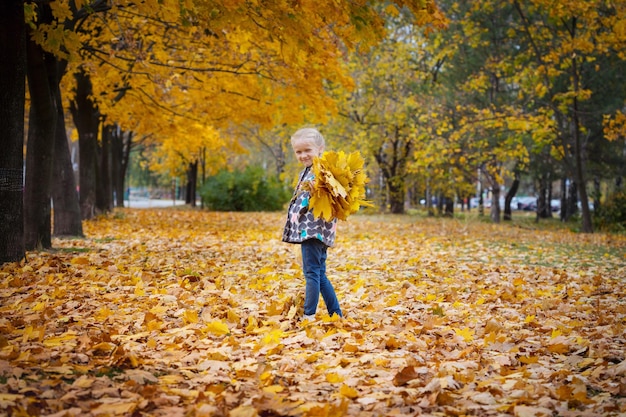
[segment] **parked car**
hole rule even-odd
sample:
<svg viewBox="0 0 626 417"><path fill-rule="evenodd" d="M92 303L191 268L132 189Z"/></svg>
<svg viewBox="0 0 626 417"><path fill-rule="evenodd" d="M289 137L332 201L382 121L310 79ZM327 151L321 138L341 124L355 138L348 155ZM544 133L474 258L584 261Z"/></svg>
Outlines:
<svg viewBox="0 0 626 417"><path fill-rule="evenodd" d="M536 211L537 207L537 199L536 197L528 196L524 196L522 197L518 197L517 200L517 208L518 210L529 211Z"/></svg>
<svg viewBox="0 0 626 417"><path fill-rule="evenodd" d="M518 210L518 197L513 197L511 201L511 210ZM477 208L479 203L479 199L475 197L470 199L470 208ZM485 208L491 208L492 202L491 198L484 198L483 203ZM499 200L500 209L504 210L505 204L505 198L503 195Z"/></svg>

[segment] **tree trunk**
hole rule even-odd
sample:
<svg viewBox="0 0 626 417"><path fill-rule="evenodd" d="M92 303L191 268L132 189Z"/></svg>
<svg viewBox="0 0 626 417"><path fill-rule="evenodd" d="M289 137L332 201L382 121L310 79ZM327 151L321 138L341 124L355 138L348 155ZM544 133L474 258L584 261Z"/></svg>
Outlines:
<svg viewBox="0 0 626 417"><path fill-rule="evenodd" d="M196 188L198 172L198 162L197 160L192 163L190 163L187 172L187 191L185 199L187 204L191 204L191 207L196 207Z"/></svg>
<svg viewBox="0 0 626 417"><path fill-rule="evenodd" d="M595 212L597 212L600 208L602 196L601 183L600 178L596 177L594 177L594 182L593 203L593 207Z"/></svg>
<svg viewBox="0 0 626 417"><path fill-rule="evenodd" d="M512 214L511 203L516 194L518 190L520 181L519 180L519 173L516 171L514 180L511 187L508 191L505 197L505 203L503 219L506 221L512 220Z"/></svg>
<svg viewBox="0 0 626 417"><path fill-rule="evenodd" d="M79 199L82 219L92 219L96 214L96 192L98 177L98 142L99 112L90 98L92 91L91 83L87 75L82 72L76 74L76 80L77 80L75 97L70 106L74 122L79 134Z"/></svg>
<svg viewBox="0 0 626 417"><path fill-rule="evenodd" d="M99 173L96 191L96 207L98 212L103 213L111 211L113 207L113 201L112 182L110 160L110 150L111 136L113 127L110 125L103 125L102 132L99 160Z"/></svg>
<svg viewBox="0 0 626 417"><path fill-rule="evenodd" d="M112 184L115 197L115 207L123 207L126 191L125 183L130 151L132 143L132 132L123 132L117 124L113 128L111 138L111 170Z"/></svg>
<svg viewBox="0 0 626 417"><path fill-rule="evenodd" d="M207 150L206 147L203 147L202 150L199 169L200 169L201 181L200 188L202 189L206 182L206 154ZM279 170L278 164L279 166L281 158L276 158L277 168L277 179L281 178L280 177L280 171L282 171L284 166L284 159L282 165ZM201 198L201 208L204 209L204 198Z"/></svg>
<svg viewBox="0 0 626 417"><path fill-rule="evenodd" d="M478 172L478 212L480 217L484 216L484 196L483 198L484 191L482 177L481 173L482 167Z"/></svg>
<svg viewBox="0 0 626 417"><path fill-rule="evenodd" d="M433 217L435 214L433 207L432 200L432 190L430 184L430 173L427 177L426 192L426 203L427 213L429 217Z"/></svg>
<svg viewBox="0 0 626 417"><path fill-rule="evenodd" d="M387 181L388 185L389 194L390 212L394 214L404 214L405 210L404 204L405 200L405 186L404 179L400 177L395 177Z"/></svg>
<svg viewBox="0 0 626 417"><path fill-rule="evenodd" d="M565 205L562 204L562 212L561 220L565 221L569 221L578 211L578 196L577 185L575 181L567 180L563 180L566 182L564 186L566 192Z"/></svg>
<svg viewBox="0 0 626 417"><path fill-rule="evenodd" d="M490 213L491 220L495 223L500 223L500 206L499 202L500 196L500 186L496 184L492 188L492 203Z"/></svg>
<svg viewBox="0 0 626 417"><path fill-rule="evenodd" d="M391 213L396 214L403 214L405 210L406 184L405 182L406 172L406 163L411 151L411 140L403 140L403 136L401 133L401 128L396 126L391 134L385 133L385 136L391 140L382 144L378 149L375 155L375 159L383 175L384 180L388 193L388 199Z"/></svg>
<svg viewBox="0 0 626 417"><path fill-rule="evenodd" d="M580 75L578 67L578 59L574 53L572 60L572 78L574 94L573 103L573 121L572 125L574 144L575 168L575 181L578 187L582 211L582 226L581 231L584 233L593 233L593 228L586 187L586 183L583 166L583 152L579 116L578 101L577 96L580 89ZM573 32L576 28L576 20L573 20Z"/></svg>
<svg viewBox="0 0 626 417"><path fill-rule="evenodd" d="M444 214L445 217L453 217L454 213L454 198L445 197Z"/></svg>
<svg viewBox="0 0 626 417"><path fill-rule="evenodd" d="M436 199L437 214L440 216L442 216L444 211L444 200L443 193L440 191L438 191Z"/></svg>
<svg viewBox="0 0 626 417"><path fill-rule="evenodd" d="M57 111L51 89L51 80L56 79L55 69L56 61L52 55L43 51L34 41L29 39L27 43L27 67L28 83L31 100L27 148L24 200L24 234L26 250L38 249L51 247L51 190ZM42 15L50 13L49 6L41 6ZM45 16L41 21L47 21Z"/></svg>
<svg viewBox="0 0 626 417"><path fill-rule="evenodd" d="M111 176L114 199L114 205L117 207L123 207L124 203L124 174L122 166L123 156L123 134L118 125L112 127L111 136Z"/></svg>
<svg viewBox="0 0 626 417"><path fill-rule="evenodd" d="M23 151L24 125L26 54L24 12L23 0L1 0L0 5L0 54L3 58L3 62L0 66L0 146L2 150L0 154L0 264L21 260L25 257L24 232L23 184L24 178L23 170L24 156Z"/></svg>
<svg viewBox="0 0 626 417"><path fill-rule="evenodd" d="M551 207L550 202L550 194L549 183L550 179L549 174L544 173L539 180L539 192L537 198L536 220L548 218L552 217Z"/></svg>
<svg viewBox="0 0 626 417"><path fill-rule="evenodd" d="M76 183L66 131L63 108L60 105L57 109L57 122L54 149L54 154L52 191L54 228L54 235L59 236L83 236L82 221ZM53 87L56 91L57 103L61 103L61 94L57 83Z"/></svg>
<svg viewBox="0 0 626 417"><path fill-rule="evenodd" d="M564 178L562 178L560 183L561 199L560 198L561 204L561 208L559 216L561 221L566 221L567 217L568 202L567 193L567 180Z"/></svg>

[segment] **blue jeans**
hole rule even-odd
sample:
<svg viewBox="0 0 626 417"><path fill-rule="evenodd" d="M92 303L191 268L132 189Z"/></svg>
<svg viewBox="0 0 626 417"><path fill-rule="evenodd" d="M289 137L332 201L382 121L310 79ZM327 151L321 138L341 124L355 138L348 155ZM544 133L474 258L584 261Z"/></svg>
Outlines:
<svg viewBox="0 0 626 417"><path fill-rule="evenodd" d="M302 242L301 246L303 267L306 283L305 291L304 312L305 315L314 315L317 309L320 293L321 293L329 314L330 315L336 314L342 317L342 313L339 304L334 288L326 275L327 246L318 239L310 239Z"/></svg>

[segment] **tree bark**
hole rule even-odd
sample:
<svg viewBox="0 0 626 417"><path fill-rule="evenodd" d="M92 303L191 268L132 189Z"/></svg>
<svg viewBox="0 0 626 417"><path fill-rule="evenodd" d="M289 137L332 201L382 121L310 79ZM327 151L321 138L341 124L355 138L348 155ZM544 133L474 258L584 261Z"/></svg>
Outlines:
<svg viewBox="0 0 626 417"><path fill-rule="evenodd" d="M386 132L385 135L389 140L382 143L379 147L375 155L375 159L381 169L388 193L388 199L391 213L396 214L403 214L405 210L406 186L405 180L406 174L406 163L411 151L411 141L403 135L401 126L394 126L391 133Z"/></svg>
<svg viewBox="0 0 626 417"><path fill-rule="evenodd" d="M583 155L582 142L580 128L578 102L577 95L579 91L580 81L580 76L578 68L578 59L575 55L572 59L572 76L573 88L575 93L573 101L573 121L572 126L574 142L575 170L575 175L579 193L582 211L582 233L593 233L593 228L586 186L586 183L583 166ZM573 21L573 30L576 30L576 20Z"/></svg>
<svg viewBox="0 0 626 417"><path fill-rule="evenodd" d="M100 181L97 182L96 195L96 203L97 211L103 213L111 211L113 207L113 202L112 181L110 159L111 161L110 152L111 136L113 127L110 125L104 125L102 131L101 143L99 157L99 177Z"/></svg>
<svg viewBox="0 0 626 417"><path fill-rule="evenodd" d="M22 0L1 0L0 5L0 54L3 58L3 63L0 67L0 146L2 150L0 154L0 264L21 260L25 257L24 232L23 184L24 178L23 170L24 158L23 152L26 60L25 28L24 19L24 6Z"/></svg>
<svg viewBox="0 0 626 417"><path fill-rule="evenodd" d="M548 218L552 217L552 214L550 200L551 191L550 190L550 175L547 173L543 173L539 179L539 190L537 198L536 220Z"/></svg>
<svg viewBox="0 0 626 417"><path fill-rule="evenodd" d="M83 236L83 232L79 202L76 183L66 131L64 112L61 106L57 108L57 123L54 148L54 155L52 193L53 204L54 236ZM56 84L58 103L62 103L61 99L60 90Z"/></svg>
<svg viewBox="0 0 626 417"><path fill-rule="evenodd" d="M506 221L512 220L512 213L511 204L512 200L515 196L518 190L520 181L519 178L519 173L516 172L514 180L511 187L508 191L505 197L505 202L503 219Z"/></svg>
<svg viewBox="0 0 626 417"><path fill-rule="evenodd" d="M433 207L432 200L432 192L430 184L430 175L429 173L427 177L426 192L426 203L427 213L429 217L433 217L435 214Z"/></svg>
<svg viewBox="0 0 626 417"><path fill-rule="evenodd" d="M578 199L577 182L565 179L563 187L566 191L565 205L562 202L562 208L561 221L569 221L578 211Z"/></svg>
<svg viewBox="0 0 626 417"><path fill-rule="evenodd" d="M491 220L495 223L500 223L500 206L499 202L500 196L500 186L496 184L496 181L494 181L494 185L492 188L492 203L490 213Z"/></svg>
<svg viewBox="0 0 626 417"><path fill-rule="evenodd" d="M390 212L394 214L403 214L405 211L404 203L405 201L405 187L404 178L397 177L391 178L388 182L389 198L390 208Z"/></svg>
<svg viewBox="0 0 626 417"><path fill-rule="evenodd" d="M567 219L568 202L567 191L567 182L566 178L562 178L560 182L561 202L561 208L559 216L561 221L566 221Z"/></svg>
<svg viewBox="0 0 626 417"><path fill-rule="evenodd" d="M596 212L600 209L601 203L602 194L601 183L601 179L596 176L593 181L594 185L593 198L593 207L595 212Z"/></svg>
<svg viewBox="0 0 626 417"><path fill-rule="evenodd" d="M29 39L27 43L27 69L28 83L31 99L26 164L24 199L24 234L26 250L51 248L51 189L53 166L54 147L57 116L57 109L51 89L51 80L56 79L55 69L56 61L52 55L43 51L34 41ZM49 6L41 6L41 21L47 21L51 15Z"/></svg>
<svg viewBox="0 0 626 417"><path fill-rule="evenodd" d="M444 200L445 200L444 209L444 216L447 217L453 217L454 215L454 198L449 197L445 197Z"/></svg>
<svg viewBox="0 0 626 417"><path fill-rule="evenodd" d="M124 149L124 144L123 140L124 134L117 124L112 128L111 135L111 175L114 198L114 205L117 207L123 207L124 203L124 184L125 172L123 167Z"/></svg>
<svg viewBox="0 0 626 417"><path fill-rule="evenodd" d="M187 183L186 204L191 204L191 207L196 207L196 199L197 195L196 191L197 187L198 166L198 162L197 160L191 163L190 162L187 172Z"/></svg>
<svg viewBox="0 0 626 417"><path fill-rule="evenodd" d="M91 219L97 214L96 197L96 191L98 180L98 146L99 112L90 98L92 91L91 83L87 75L82 72L76 74L77 83L75 97L70 106L74 122L79 134L79 199L82 219Z"/></svg>

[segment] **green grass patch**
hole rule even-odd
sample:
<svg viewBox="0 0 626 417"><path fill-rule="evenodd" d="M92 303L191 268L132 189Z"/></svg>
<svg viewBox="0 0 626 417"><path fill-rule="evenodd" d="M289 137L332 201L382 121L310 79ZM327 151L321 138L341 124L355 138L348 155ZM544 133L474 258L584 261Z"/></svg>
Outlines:
<svg viewBox="0 0 626 417"><path fill-rule="evenodd" d="M116 238L112 237L106 237L102 238L94 239L94 242L99 243L109 243L116 240Z"/></svg>
<svg viewBox="0 0 626 417"><path fill-rule="evenodd" d="M84 253L92 251L92 249L91 248L83 247L60 247L62 248L57 248L55 249L59 252L66 253Z"/></svg>

